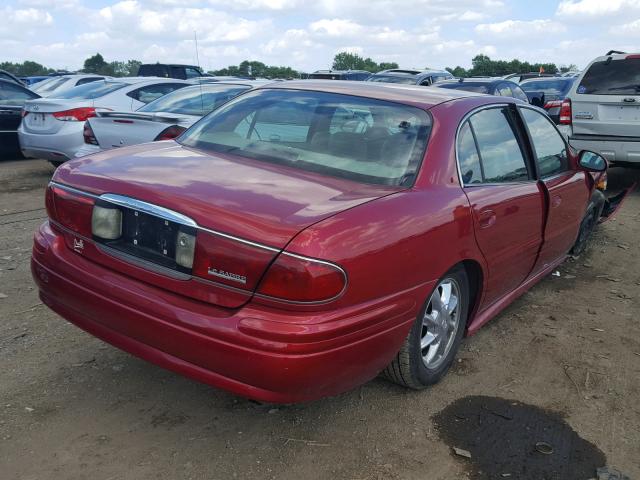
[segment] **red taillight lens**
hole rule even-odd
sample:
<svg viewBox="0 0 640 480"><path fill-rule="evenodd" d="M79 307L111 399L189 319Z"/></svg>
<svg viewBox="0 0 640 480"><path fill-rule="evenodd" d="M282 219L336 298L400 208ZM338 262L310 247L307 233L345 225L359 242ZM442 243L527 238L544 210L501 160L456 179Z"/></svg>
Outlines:
<svg viewBox="0 0 640 480"><path fill-rule="evenodd" d="M562 105L562 100L554 100L545 103L544 108L547 109L558 107L561 107Z"/></svg>
<svg viewBox="0 0 640 480"><path fill-rule="evenodd" d="M561 106L559 116L559 123L565 125L571 125L572 121L572 115L571 100L567 98L563 100Z"/></svg>
<svg viewBox="0 0 640 480"><path fill-rule="evenodd" d="M278 299L297 302L318 302L330 300L338 296L344 289L346 285L346 275L340 268L332 264L290 254L283 253L279 255L275 262L270 266L258 289L259 294Z"/></svg>
<svg viewBox="0 0 640 480"><path fill-rule="evenodd" d="M88 144L97 145L99 145L94 133L89 122L90 121L86 121L83 128L83 132L84 142Z"/></svg>
<svg viewBox="0 0 640 480"><path fill-rule="evenodd" d="M64 121L86 121L88 118L96 116L95 112L95 108L91 107L82 107L59 112L54 112L53 115L57 120Z"/></svg>
<svg viewBox="0 0 640 480"><path fill-rule="evenodd" d="M23 118L27 116L29 112L23 109L21 112L22 119Z"/></svg>
<svg viewBox="0 0 640 480"><path fill-rule="evenodd" d="M192 273L197 276L212 281L237 288L253 291L265 270L277 252L209 233L201 231L197 235Z"/></svg>
<svg viewBox="0 0 640 480"><path fill-rule="evenodd" d="M81 235L91 238L92 234L92 213L94 202L94 198L77 193L74 193L54 185L49 187L51 193L47 192L47 211L50 218L56 221L65 227Z"/></svg>
<svg viewBox="0 0 640 480"><path fill-rule="evenodd" d="M167 128L160 133L154 140L155 141L169 140L175 138L187 129L184 127L174 125Z"/></svg>

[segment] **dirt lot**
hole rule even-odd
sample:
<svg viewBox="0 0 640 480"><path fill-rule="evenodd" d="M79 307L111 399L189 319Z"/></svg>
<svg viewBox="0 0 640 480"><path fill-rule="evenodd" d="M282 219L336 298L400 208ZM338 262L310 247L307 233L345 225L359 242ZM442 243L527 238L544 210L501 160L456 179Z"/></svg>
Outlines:
<svg viewBox="0 0 640 480"><path fill-rule="evenodd" d="M559 412L579 436L599 447L608 461L633 478L640 478L640 263L638 240L640 233L640 193L632 194L614 219L600 226L586 254L560 266L561 277L548 277L464 344L457 365L442 383L426 391L412 393L379 379L338 397L298 406L260 405L182 378L108 346L74 327L41 305L31 279L29 265L32 232L44 216L43 190L53 170L44 161L0 161L0 337L0 479L227 479L231 478L318 479L446 479L469 478L469 460L452 454L452 448L439 437L431 418L457 399L470 395L501 397ZM615 169L610 172L612 185L624 185L639 177L638 171Z"/></svg>

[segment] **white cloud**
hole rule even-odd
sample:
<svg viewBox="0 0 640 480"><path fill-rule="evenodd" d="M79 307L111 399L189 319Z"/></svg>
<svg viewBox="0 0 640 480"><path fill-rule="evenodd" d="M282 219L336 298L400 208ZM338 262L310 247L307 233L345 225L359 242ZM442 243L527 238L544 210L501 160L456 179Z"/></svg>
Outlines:
<svg viewBox="0 0 640 480"><path fill-rule="evenodd" d="M16 9L9 6L0 9L0 17L2 20L0 23L0 38L11 38L15 37L20 38L31 32L49 27L54 24L54 19L50 13L36 8Z"/></svg>
<svg viewBox="0 0 640 480"><path fill-rule="evenodd" d="M605 15L621 14L640 9L640 0L564 0L559 3L556 14L562 17L599 17Z"/></svg>
<svg viewBox="0 0 640 480"><path fill-rule="evenodd" d="M620 25L613 26L609 29L609 33L616 36L623 37L640 37L640 19Z"/></svg>
<svg viewBox="0 0 640 480"><path fill-rule="evenodd" d="M520 37L529 37L529 42L533 41L534 35L557 33L562 33L566 31L566 27L561 23L546 19L525 21L517 20L507 20L502 22L485 24L480 24L475 27L475 31L479 34L484 35L507 38Z"/></svg>

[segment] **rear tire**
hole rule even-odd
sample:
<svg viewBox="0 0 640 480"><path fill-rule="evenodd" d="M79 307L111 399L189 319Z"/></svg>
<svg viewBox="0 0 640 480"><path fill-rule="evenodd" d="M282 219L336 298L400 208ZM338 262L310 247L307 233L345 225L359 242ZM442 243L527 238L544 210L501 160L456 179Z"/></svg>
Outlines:
<svg viewBox="0 0 640 480"><path fill-rule="evenodd" d="M444 275L430 295L421 309L405 341L397 355L382 373L384 377L400 385L414 389L422 389L439 381L447 373L458 351L467 324L470 293L468 278L465 269L461 266L457 266Z"/></svg>

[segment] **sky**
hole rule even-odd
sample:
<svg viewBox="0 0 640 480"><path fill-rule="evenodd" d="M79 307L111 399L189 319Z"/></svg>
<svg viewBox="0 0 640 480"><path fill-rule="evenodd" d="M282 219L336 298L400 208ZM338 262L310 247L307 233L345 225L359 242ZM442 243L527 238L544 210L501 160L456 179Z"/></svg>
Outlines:
<svg viewBox="0 0 640 480"><path fill-rule="evenodd" d="M208 70L237 64L246 59L308 71L330 68L334 54L343 51L354 52L377 61L397 62L403 68L471 67L471 58L481 52L495 59L551 62L561 65L575 64L582 69L592 59L612 49L640 52L640 0L305 0L1 0L0 5L0 61L33 60L53 68L79 69L87 57L99 51L107 61L137 59L144 62L197 63L194 35L197 31L200 66Z"/></svg>

